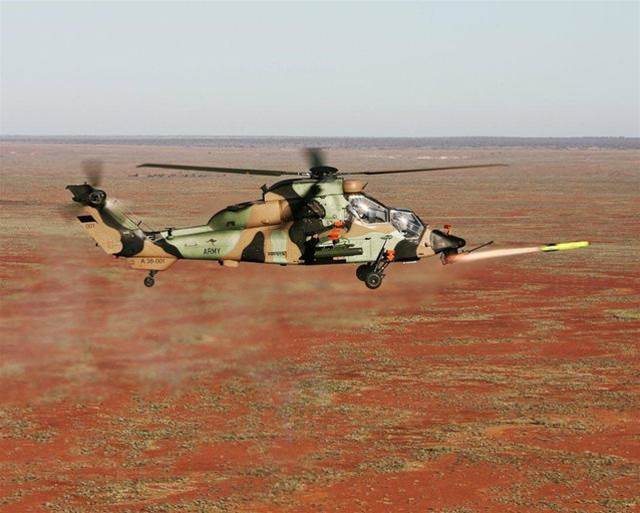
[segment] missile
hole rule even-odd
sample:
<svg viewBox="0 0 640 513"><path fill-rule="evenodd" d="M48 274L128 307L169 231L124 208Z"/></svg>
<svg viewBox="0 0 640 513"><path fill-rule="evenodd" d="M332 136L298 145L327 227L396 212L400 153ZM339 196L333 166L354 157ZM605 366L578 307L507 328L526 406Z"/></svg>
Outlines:
<svg viewBox="0 0 640 513"><path fill-rule="evenodd" d="M589 246L589 241L578 241L576 242L554 243L545 245L540 247L539 250L543 252L559 251L575 249L583 248Z"/></svg>

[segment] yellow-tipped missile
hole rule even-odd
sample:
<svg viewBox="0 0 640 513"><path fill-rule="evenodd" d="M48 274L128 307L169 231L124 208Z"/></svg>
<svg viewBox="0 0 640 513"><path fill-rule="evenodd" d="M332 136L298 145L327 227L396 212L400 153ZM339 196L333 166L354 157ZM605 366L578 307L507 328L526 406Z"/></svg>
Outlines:
<svg viewBox="0 0 640 513"><path fill-rule="evenodd" d="M546 252L555 251L559 251L575 249L583 248L589 246L589 241L579 241L577 242L569 242L545 245L540 247L540 251Z"/></svg>

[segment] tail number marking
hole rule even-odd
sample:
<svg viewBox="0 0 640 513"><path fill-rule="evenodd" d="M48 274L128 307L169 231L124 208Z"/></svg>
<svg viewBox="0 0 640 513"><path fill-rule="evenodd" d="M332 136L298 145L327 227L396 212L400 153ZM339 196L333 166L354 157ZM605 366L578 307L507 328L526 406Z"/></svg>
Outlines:
<svg viewBox="0 0 640 513"><path fill-rule="evenodd" d="M167 259L165 258L156 258L144 257L140 259L140 263L145 265L152 264L163 264L165 263Z"/></svg>

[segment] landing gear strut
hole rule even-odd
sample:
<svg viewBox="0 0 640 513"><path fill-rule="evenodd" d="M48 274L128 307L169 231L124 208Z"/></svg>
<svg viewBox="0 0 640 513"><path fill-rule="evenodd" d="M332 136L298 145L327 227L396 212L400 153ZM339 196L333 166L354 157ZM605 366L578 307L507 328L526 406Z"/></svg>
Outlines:
<svg viewBox="0 0 640 513"><path fill-rule="evenodd" d="M154 276L159 272L155 270L151 270L148 276L144 278L144 285L147 287L152 287L155 283L155 281Z"/></svg>

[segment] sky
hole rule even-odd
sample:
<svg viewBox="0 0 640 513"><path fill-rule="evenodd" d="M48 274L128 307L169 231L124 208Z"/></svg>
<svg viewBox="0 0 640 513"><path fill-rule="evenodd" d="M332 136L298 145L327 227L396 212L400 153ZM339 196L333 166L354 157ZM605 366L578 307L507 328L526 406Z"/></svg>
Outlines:
<svg viewBox="0 0 640 513"><path fill-rule="evenodd" d="M491 2L359 3L69 2L2 2L0 6L0 133L28 135L170 135L411 136L640 136L640 10L638 2Z"/></svg>

